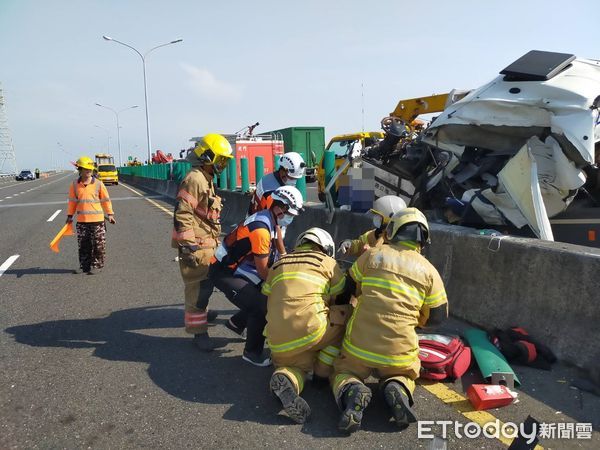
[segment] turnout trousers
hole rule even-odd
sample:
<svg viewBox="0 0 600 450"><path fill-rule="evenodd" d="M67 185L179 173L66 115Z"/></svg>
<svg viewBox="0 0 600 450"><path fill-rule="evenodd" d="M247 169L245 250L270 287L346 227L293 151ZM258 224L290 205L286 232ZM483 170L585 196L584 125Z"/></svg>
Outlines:
<svg viewBox="0 0 600 450"><path fill-rule="evenodd" d="M203 334L207 333L208 324L207 319L208 305L214 286L212 282L208 277L209 265L209 261L214 253L214 249L200 249L194 253L200 264L196 267L190 267L183 263L180 257L179 262L180 271L184 286L185 308L184 322L186 333L193 334Z"/></svg>
<svg viewBox="0 0 600 450"><path fill-rule="evenodd" d="M323 378L328 378L333 371L333 365L335 358L339 355L341 344L345 330L345 325L335 325L329 322L325 333L320 340L310 346L287 352L272 352L271 358L275 369L274 374L280 373L286 376L293 384L297 394L302 392L307 375L311 372L316 376Z"/></svg>

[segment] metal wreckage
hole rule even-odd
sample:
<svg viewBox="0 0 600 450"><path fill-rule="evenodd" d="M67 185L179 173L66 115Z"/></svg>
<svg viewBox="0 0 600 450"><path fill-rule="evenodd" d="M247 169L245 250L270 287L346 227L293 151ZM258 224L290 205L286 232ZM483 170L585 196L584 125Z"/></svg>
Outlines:
<svg viewBox="0 0 600 450"><path fill-rule="evenodd" d="M600 222L600 170L597 165L600 154L600 61L580 58L570 54L531 51L501 71L499 76L478 89L400 101L394 112L381 121L386 137L370 147L354 149L349 158L375 168L376 195L395 194L402 196L407 202L449 222L483 228L495 228L551 240L559 233L562 241L596 245L596 228ZM442 111L428 126L417 119L418 114ZM586 236L579 239L578 233Z"/></svg>

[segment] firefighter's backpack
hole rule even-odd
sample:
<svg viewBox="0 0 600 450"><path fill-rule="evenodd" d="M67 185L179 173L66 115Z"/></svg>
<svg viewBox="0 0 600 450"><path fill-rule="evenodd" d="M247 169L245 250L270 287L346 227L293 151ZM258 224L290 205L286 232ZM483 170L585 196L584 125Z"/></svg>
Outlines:
<svg viewBox="0 0 600 450"><path fill-rule="evenodd" d="M419 334L419 358L421 362L421 370L420 375L422 378L434 380L443 380L447 378L454 379L460 378L468 369L471 363L472 356L470 347L466 347L459 337L439 334Z"/></svg>

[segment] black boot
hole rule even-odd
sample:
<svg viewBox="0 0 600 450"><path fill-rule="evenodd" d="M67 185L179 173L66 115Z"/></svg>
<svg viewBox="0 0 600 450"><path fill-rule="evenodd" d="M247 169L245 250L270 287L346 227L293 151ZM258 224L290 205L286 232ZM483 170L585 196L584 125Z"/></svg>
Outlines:
<svg viewBox="0 0 600 450"><path fill-rule="evenodd" d="M342 414L338 423L338 429L345 432L352 433L360 429L364 409L368 406L372 396L371 390L365 385L361 383L351 383L345 387L341 394L341 405L344 409Z"/></svg>
<svg viewBox="0 0 600 450"><path fill-rule="evenodd" d="M305 400L296 393L294 386L290 379L286 376L280 373L274 373L271 378L270 385L271 392L280 400L283 407L289 417L297 423L305 423L309 417L311 412L309 405Z"/></svg>
<svg viewBox="0 0 600 450"><path fill-rule="evenodd" d="M384 397L386 402L390 408L397 426L401 429L405 429L412 423L418 422L414 411L411 407L411 402L409 394L403 386L398 382L394 381L389 381L384 388Z"/></svg>
<svg viewBox="0 0 600 450"><path fill-rule="evenodd" d="M207 333L200 334L195 334L192 342L195 347L199 350L203 352L212 352L216 348L213 342Z"/></svg>

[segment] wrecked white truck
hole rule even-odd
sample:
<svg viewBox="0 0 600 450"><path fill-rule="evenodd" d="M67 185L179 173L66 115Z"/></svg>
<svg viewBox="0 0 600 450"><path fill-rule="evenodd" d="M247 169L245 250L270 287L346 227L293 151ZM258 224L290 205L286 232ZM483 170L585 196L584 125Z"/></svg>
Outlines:
<svg viewBox="0 0 600 450"><path fill-rule="evenodd" d="M380 194L393 193L403 196L408 203L428 211L433 215L453 223L525 234L532 233L539 238L597 246L596 229L600 224L600 171L597 166L600 155L600 61L578 58L571 54L531 51L501 71L498 77L478 89L458 95L449 94L443 112L414 138L410 137L411 125L397 115L385 118L382 123L386 136L384 140L363 152L363 163L375 167L376 186L383 190Z"/></svg>

